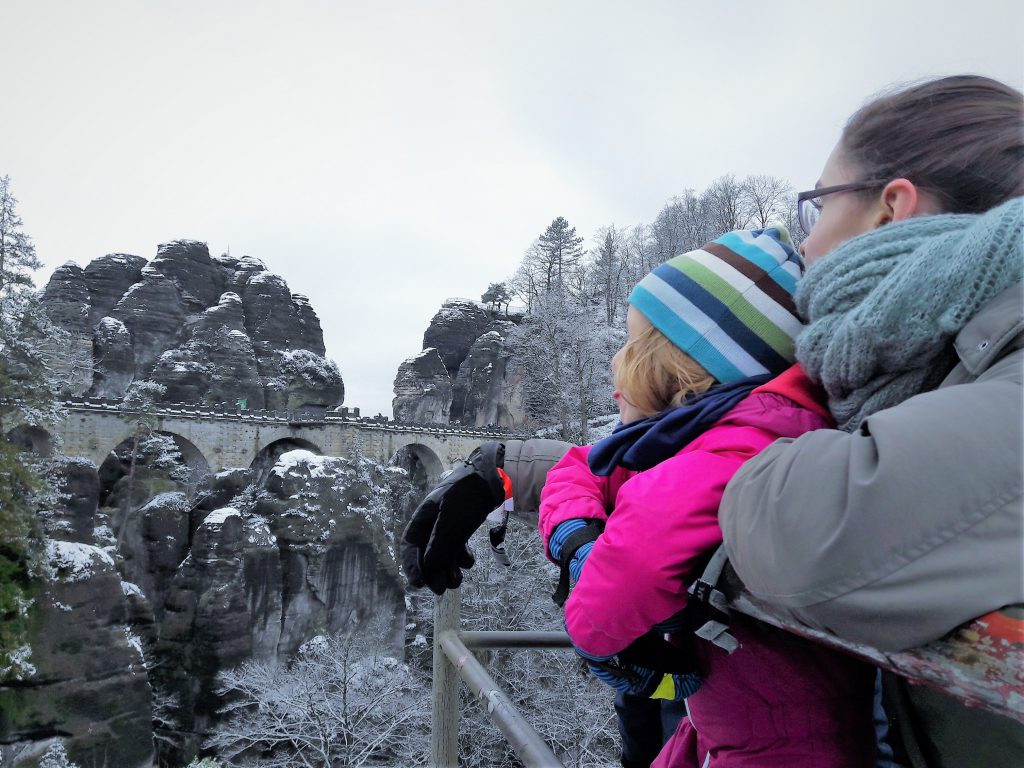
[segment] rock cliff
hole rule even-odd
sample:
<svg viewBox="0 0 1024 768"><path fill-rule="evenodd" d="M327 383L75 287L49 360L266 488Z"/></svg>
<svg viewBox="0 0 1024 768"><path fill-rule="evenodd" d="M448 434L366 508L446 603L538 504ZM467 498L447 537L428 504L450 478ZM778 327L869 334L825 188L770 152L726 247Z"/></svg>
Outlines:
<svg viewBox="0 0 1024 768"><path fill-rule="evenodd" d="M305 296L291 293L285 281L253 257L210 256L206 244L186 239L160 245L152 261L126 254L111 254L94 260L83 269L70 262L57 269L44 290L43 304L52 320L69 334L80 359L69 370L67 393L117 398L134 379L151 379L166 386L166 402L231 403L244 401L247 408L292 409L307 405L336 406L344 401L344 385L336 364L324 358L325 350L319 319Z"/></svg>
<svg viewBox="0 0 1024 768"><path fill-rule="evenodd" d="M525 410L521 401L521 388L507 366L510 354L505 341L520 318L499 316L477 303L464 299L452 299L445 302L432 319L424 335L423 350L400 365L394 384L393 412L396 421L411 423L459 423L470 426L495 425L512 429L521 428L525 421Z"/></svg>
<svg viewBox="0 0 1024 768"><path fill-rule="evenodd" d="M436 423L449 424L453 393L452 380L437 350L431 346L416 355L406 360L400 365L394 384L393 416L396 421L402 423Z"/></svg>
<svg viewBox="0 0 1024 768"><path fill-rule="evenodd" d="M217 694L216 674L248 660L287 660L309 638L372 620L390 628L379 643L401 657L405 631L404 587L396 565L396 537L408 508L394 501L408 491L405 472L361 458L328 458L299 450L281 454L260 486L252 470L228 470L210 478L196 500L189 500L183 483L148 467L135 484L133 512L123 515L128 496L123 479L102 478L95 465L81 459L59 458L55 467L64 501L41 518L46 539L45 563L34 600L31 635L20 680L0 680L0 759L3 765L31 765L55 738L63 738L71 759L81 765L151 766L156 750L162 765L186 764L225 703Z"/></svg>

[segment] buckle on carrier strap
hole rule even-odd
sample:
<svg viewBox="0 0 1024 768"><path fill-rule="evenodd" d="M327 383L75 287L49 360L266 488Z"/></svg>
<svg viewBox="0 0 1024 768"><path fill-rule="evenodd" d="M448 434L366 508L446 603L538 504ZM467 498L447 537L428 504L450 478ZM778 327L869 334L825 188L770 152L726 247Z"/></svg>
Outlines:
<svg viewBox="0 0 1024 768"><path fill-rule="evenodd" d="M728 631L727 618L731 612L726 597L718 588L728 557L723 543L715 551L702 574L691 586L688 591L691 596L690 607L701 612L697 617L700 625L694 632L697 636L714 644L731 654L739 647L738 640Z"/></svg>

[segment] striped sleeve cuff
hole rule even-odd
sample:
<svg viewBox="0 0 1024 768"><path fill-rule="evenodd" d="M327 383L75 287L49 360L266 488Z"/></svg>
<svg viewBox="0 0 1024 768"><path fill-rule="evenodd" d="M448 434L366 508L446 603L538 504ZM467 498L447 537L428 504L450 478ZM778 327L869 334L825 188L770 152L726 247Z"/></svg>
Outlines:
<svg viewBox="0 0 1024 768"><path fill-rule="evenodd" d="M555 560L559 560L563 546L570 535L586 526L586 522L581 519L571 519L565 521L558 525L548 541L548 548L551 555Z"/></svg>

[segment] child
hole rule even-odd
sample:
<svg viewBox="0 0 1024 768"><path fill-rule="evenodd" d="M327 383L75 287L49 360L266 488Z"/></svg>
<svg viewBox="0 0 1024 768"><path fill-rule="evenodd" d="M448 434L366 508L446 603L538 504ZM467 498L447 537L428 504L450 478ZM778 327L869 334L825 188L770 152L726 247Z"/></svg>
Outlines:
<svg viewBox="0 0 1024 768"><path fill-rule="evenodd" d="M688 713L654 765L667 766L819 766L865 768L874 765L875 741L872 723L873 669L865 664L739 616L729 626L740 646L731 654L709 643L684 637L680 613L687 605L687 590L722 539L716 516L725 485L742 463L774 441L832 425L827 411L793 359L793 341L800 328L791 297L803 267L784 230L735 232L659 266L636 286L629 299L628 340L612 361L622 425L595 446L573 448L550 470L541 498L539 524L549 557L578 579L565 605L566 627L575 647L600 677L621 692L666 698L687 698ZM682 671L695 656L702 683L696 675L653 673L643 662L640 639L649 637L670 633Z"/></svg>

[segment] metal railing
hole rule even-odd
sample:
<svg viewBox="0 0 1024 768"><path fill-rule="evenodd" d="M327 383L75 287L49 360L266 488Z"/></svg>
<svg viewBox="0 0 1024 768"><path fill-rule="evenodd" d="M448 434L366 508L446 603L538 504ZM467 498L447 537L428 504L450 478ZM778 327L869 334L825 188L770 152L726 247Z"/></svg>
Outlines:
<svg viewBox="0 0 1024 768"><path fill-rule="evenodd" d="M982 616L937 641L908 651L888 652L844 640L828 633L797 626L779 616L777 612L740 589L734 589L730 607L738 613L857 657L915 683L926 685L962 702L964 706L975 707L1024 723L1024 709L1020 705L1024 682L1024 607L1014 606ZM449 590L437 600L434 609L433 694L431 749L433 767L454 768L458 766L459 681L460 677L484 704L487 712L527 768L551 768L563 766L542 738L526 721L471 651L498 648L549 649L572 648L565 632L517 631L459 631L460 613L459 590Z"/></svg>
<svg viewBox="0 0 1024 768"><path fill-rule="evenodd" d="M446 591L435 603L434 614L431 763L436 768L456 768L458 764L459 697L458 682L460 677L485 706L487 714L503 734L526 768L555 768L563 765L534 728L527 723L511 701L475 656L473 650L504 648L537 649L558 649L571 648L570 640L564 632L548 631L459 631L460 615L460 598L458 589Z"/></svg>

